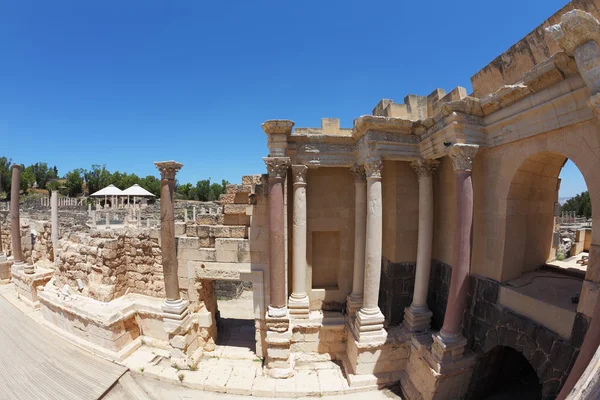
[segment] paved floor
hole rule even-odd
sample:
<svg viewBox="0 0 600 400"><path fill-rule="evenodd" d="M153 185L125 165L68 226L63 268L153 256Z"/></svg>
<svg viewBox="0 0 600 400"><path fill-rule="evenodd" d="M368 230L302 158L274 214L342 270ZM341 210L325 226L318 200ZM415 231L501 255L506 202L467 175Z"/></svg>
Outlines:
<svg viewBox="0 0 600 400"><path fill-rule="evenodd" d="M98 399L126 372L126 368L95 356L69 343L37 323L16 308L0 295L0 399L37 400L41 399L72 400Z"/></svg>

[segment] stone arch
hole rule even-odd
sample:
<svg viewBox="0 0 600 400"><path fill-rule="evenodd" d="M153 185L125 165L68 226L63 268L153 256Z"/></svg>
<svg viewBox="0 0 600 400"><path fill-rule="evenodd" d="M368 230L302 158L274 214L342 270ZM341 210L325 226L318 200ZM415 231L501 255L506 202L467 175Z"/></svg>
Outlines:
<svg viewBox="0 0 600 400"><path fill-rule="evenodd" d="M503 207L504 217L499 219L500 229L505 239L500 265L500 280L505 281L520 276L524 268L515 269L508 266L515 261L510 259L513 250L516 228L509 226L511 214L524 209L523 191L518 190L520 184L522 190L530 182L526 182L527 177L535 177L540 183L544 181L548 190L551 186L552 178L555 183L567 157L573 162L583 175L592 201L593 223L592 243L597 243L600 236L600 213L593 210L600 210L600 176L597 172L600 168L600 135L595 120L589 122L548 132L507 145L504 151L502 166L496 184L496 194ZM526 267L530 269L539 257L539 253L529 259L524 259ZM542 207L548 207L547 202ZM545 208L542 212L549 212Z"/></svg>

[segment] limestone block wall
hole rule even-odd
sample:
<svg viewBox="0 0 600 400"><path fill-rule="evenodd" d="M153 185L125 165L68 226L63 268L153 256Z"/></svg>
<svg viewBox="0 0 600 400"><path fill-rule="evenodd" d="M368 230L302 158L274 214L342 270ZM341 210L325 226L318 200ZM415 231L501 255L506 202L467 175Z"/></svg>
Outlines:
<svg viewBox="0 0 600 400"><path fill-rule="evenodd" d="M312 309L335 310L342 310L346 298L352 288L352 283L354 248L354 220L355 216L354 201L354 183L348 168L320 168L307 170L307 260L309 297ZM288 205L288 214L292 215L293 204ZM291 228L288 232L288 237L292 236Z"/></svg>
<svg viewBox="0 0 600 400"><path fill-rule="evenodd" d="M6 211L0 212L0 222L1 224L0 233L2 237L2 246L7 256L12 256L12 240L11 229L10 214ZM29 222L27 219L21 219L21 241L24 261L31 263L32 261L32 257L33 244Z"/></svg>
<svg viewBox="0 0 600 400"><path fill-rule="evenodd" d="M385 258L394 263L416 262L418 235L419 188L417 175L407 162L385 161L382 179L383 208L385 216L383 220L383 243L382 251Z"/></svg>
<svg viewBox="0 0 600 400"><path fill-rule="evenodd" d="M433 175L433 188L434 220L433 239L432 258L446 264L451 264L453 261L453 244L454 232L456 221L456 200L455 175L452 163L449 157L444 157L439 160L440 164Z"/></svg>
<svg viewBox="0 0 600 400"><path fill-rule="evenodd" d="M161 260L161 253L158 241L158 233L150 230L128 229L120 230L92 230L89 234L77 233L72 233L59 240L58 248L55 257L57 271L55 277L61 285L67 284L77 288L76 278L81 278L85 286L82 294L101 301L109 301L128 292L142 294L155 297L165 297L164 284Z"/></svg>
<svg viewBox="0 0 600 400"><path fill-rule="evenodd" d="M54 251L51 237L52 227L50 222L46 221L30 221L30 229L32 246L31 257L31 262L35 264L41 261L53 262L54 258Z"/></svg>

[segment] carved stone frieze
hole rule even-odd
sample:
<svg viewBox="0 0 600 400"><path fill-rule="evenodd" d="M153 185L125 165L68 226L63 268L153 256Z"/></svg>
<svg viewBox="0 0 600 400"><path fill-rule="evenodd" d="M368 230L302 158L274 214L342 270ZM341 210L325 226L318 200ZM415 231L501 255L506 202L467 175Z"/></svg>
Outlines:
<svg viewBox="0 0 600 400"><path fill-rule="evenodd" d="M305 165L292 165L292 169L293 181L294 184L305 184L306 182L306 178L308 167Z"/></svg>
<svg viewBox="0 0 600 400"><path fill-rule="evenodd" d="M364 166L356 164L354 164L351 168L350 166L350 171L353 177L354 182L357 183L362 183L366 182L366 175Z"/></svg>
<svg viewBox="0 0 600 400"><path fill-rule="evenodd" d="M432 176L440 162L436 160L428 159L419 159L411 162L410 164L417 174L419 178L427 178Z"/></svg>
<svg viewBox="0 0 600 400"><path fill-rule="evenodd" d="M365 161L364 167L367 178L381 178L382 174L383 166L383 160L380 158L370 158Z"/></svg>
<svg viewBox="0 0 600 400"><path fill-rule="evenodd" d="M270 178L285 178L288 169L290 165L290 157L265 157L263 159L266 165L269 177Z"/></svg>
<svg viewBox="0 0 600 400"><path fill-rule="evenodd" d="M161 179L174 180L177 172L183 167L183 164L173 161L164 161L162 162L155 162L154 164L159 171L161 175Z"/></svg>
<svg viewBox="0 0 600 400"><path fill-rule="evenodd" d="M452 159L454 168L455 171L466 170L472 170L472 161L479 149L479 145L469 144L462 144L458 143L448 147L447 152L448 156Z"/></svg>

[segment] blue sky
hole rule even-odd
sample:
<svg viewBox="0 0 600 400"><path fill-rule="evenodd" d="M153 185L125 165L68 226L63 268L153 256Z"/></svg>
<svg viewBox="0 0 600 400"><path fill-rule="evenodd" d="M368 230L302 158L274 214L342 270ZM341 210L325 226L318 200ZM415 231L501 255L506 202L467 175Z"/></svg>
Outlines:
<svg viewBox="0 0 600 400"><path fill-rule="evenodd" d="M237 182L243 174L264 172L262 158L266 153L266 138L259 125L266 119L280 118L293 119L297 126L319 126L321 117L340 117L343 127L351 127L353 118L369 113L382 97L401 101L407 93L426 95L439 86L447 91L459 85L471 90L469 77L567 3L553 0L485 2L471 0L459 2L346 1L174 1L39 1L21 0L0 3L0 121L1 153L24 165L41 160L58 166L60 174L77 167L106 164L109 169L134 172L139 175L156 174L152 162L172 158L185 164L179 176L181 182L209 177ZM575 184L570 195L585 189Z"/></svg>

